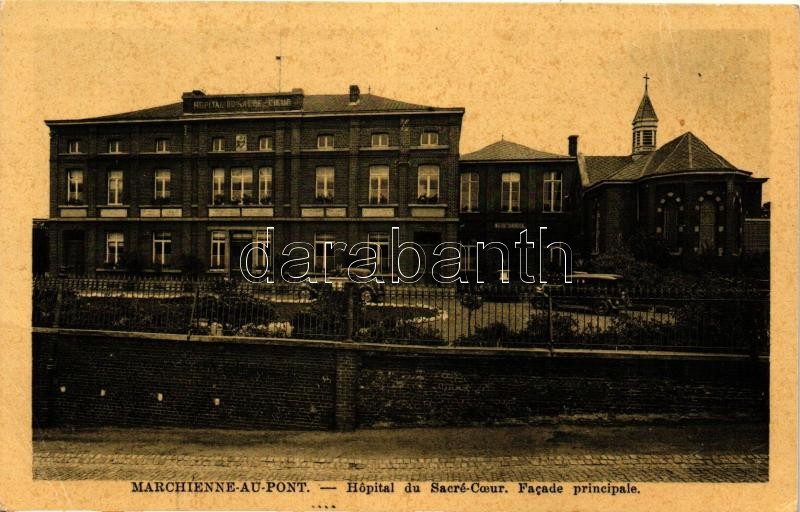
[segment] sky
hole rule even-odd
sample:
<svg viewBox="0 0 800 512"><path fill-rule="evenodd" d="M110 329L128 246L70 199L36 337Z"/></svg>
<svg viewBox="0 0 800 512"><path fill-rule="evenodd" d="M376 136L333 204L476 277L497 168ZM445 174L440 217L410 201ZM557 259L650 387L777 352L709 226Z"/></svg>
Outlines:
<svg viewBox="0 0 800 512"><path fill-rule="evenodd" d="M590 6L363 4L352 5L218 4L112 4L72 3L67 11L55 4L6 4L0 71L10 81L0 98L6 129L5 163L23 167L36 178L32 186L21 182L19 192L29 198L34 218L48 216L48 132L43 119L80 118L134 110L178 101L185 90L202 89L209 93L270 92L278 89L276 54L282 55L282 89L303 88L306 93L346 93L351 83L379 95L427 105L465 107L460 152L470 152L502 138L546 151L566 154L568 134L580 135L579 150L586 155L629 154L631 122L643 93L643 74L650 75L650 96L659 118L659 145L690 130L736 166L760 176L770 177L770 24L753 20L745 8L732 8L723 16L703 16L679 6L604 7Z"/></svg>

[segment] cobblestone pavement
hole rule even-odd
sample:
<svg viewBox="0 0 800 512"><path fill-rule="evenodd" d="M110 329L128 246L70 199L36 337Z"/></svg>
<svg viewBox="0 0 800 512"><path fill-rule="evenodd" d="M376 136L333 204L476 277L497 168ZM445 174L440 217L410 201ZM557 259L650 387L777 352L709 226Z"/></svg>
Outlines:
<svg viewBox="0 0 800 512"><path fill-rule="evenodd" d="M683 454L679 455L564 455L530 456L371 459L228 456L104 454L38 452L33 456L34 479L59 480L304 480L337 480L366 481L384 480L445 481L670 481L740 482L768 480L768 456L764 454L718 455Z"/></svg>

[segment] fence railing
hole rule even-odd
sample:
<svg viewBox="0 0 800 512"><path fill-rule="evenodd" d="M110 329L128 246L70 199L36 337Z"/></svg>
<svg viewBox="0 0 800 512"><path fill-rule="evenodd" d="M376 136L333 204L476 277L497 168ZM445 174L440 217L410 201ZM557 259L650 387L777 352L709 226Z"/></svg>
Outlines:
<svg viewBox="0 0 800 512"><path fill-rule="evenodd" d="M230 280L148 279L132 277L92 279L36 277L33 289L33 326L206 335L348 340L379 343L476 347L520 347L702 351L757 354L769 353L769 292L762 290L727 289L714 291L701 290L594 287L571 285L486 285L473 287L413 285L372 285L338 282L331 284L258 284Z"/></svg>

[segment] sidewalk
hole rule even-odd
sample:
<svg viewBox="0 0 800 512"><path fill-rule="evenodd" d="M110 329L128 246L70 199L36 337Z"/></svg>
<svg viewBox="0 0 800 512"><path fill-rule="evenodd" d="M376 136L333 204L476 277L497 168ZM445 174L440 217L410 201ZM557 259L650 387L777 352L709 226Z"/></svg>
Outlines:
<svg viewBox="0 0 800 512"><path fill-rule="evenodd" d="M34 477L38 479L141 479L156 480L173 479L232 480L255 479L280 480L521 480L704 481L766 481L768 477L768 430L766 424L660 425L600 426L580 425L378 430L366 430L346 433L279 431L268 432L167 429L99 429L70 432L64 429L39 430L34 437Z"/></svg>

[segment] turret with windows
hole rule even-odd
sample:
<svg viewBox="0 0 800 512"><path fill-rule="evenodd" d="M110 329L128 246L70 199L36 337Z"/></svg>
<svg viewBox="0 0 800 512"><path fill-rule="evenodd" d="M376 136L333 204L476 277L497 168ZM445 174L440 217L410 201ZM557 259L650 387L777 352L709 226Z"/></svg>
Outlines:
<svg viewBox="0 0 800 512"><path fill-rule="evenodd" d="M657 139L656 139L658 120L652 104L648 95L648 83L649 77L646 73L644 77L645 83L645 87L644 94L632 123L633 127L632 132L632 155L636 156L651 152L656 149Z"/></svg>

